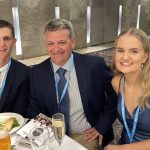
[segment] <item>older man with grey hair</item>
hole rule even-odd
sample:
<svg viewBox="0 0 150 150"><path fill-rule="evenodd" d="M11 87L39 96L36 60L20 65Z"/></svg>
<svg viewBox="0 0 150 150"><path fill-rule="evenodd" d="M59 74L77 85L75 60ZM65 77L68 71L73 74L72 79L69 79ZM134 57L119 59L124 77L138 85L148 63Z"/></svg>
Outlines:
<svg viewBox="0 0 150 150"><path fill-rule="evenodd" d="M106 145L110 141L113 139L112 124L116 117L116 101L117 97L111 85L111 81L113 74L109 68L106 65L103 58L98 57L79 54L72 51L75 46L75 36L72 25L69 21L61 19L54 19L47 24L44 31L45 45L50 58L39 64L34 67L31 72L30 89L30 104L29 115L33 117L34 116L41 112L51 117L55 113L60 112L64 114L67 128L66 127L67 134L90 150L97 150L99 145L100 144Z"/></svg>

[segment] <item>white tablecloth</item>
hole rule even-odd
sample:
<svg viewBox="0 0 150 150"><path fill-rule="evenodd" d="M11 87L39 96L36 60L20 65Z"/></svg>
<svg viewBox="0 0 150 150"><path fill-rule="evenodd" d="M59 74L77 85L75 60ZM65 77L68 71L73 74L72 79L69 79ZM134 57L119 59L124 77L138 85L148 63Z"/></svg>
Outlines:
<svg viewBox="0 0 150 150"><path fill-rule="evenodd" d="M61 150L87 150L87 148L86 148L72 139L66 135L65 136L62 143L61 144ZM30 150L32 149L31 146L24 145L22 144L18 144L19 142L17 140L17 136L18 138L17 134L13 134L12 136L11 134L11 145L17 145L14 147L18 150ZM50 142L51 148L52 146L52 150L60 150L59 146L56 140L54 140Z"/></svg>
<svg viewBox="0 0 150 150"><path fill-rule="evenodd" d="M65 135L65 136L62 143L61 144L61 150L89 150L71 138L69 136ZM11 145L15 145L15 147L16 149L14 150L32 150L31 145L25 145L21 143L18 139L18 135L17 133L13 133L12 135L11 133ZM50 140L50 144L52 148L52 150L60 150L60 148L56 140L55 139L51 141ZM24 124L25 125L27 121L27 119L25 119Z"/></svg>

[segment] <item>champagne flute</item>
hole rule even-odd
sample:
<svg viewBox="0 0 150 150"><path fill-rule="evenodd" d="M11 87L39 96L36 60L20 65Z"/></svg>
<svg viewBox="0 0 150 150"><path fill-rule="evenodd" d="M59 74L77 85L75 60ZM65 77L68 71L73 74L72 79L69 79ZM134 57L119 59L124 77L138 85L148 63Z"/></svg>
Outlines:
<svg viewBox="0 0 150 150"><path fill-rule="evenodd" d="M52 118L52 127L54 134L55 138L60 146L61 142L62 143L65 133L65 124L64 115L60 113L57 113L53 115Z"/></svg>

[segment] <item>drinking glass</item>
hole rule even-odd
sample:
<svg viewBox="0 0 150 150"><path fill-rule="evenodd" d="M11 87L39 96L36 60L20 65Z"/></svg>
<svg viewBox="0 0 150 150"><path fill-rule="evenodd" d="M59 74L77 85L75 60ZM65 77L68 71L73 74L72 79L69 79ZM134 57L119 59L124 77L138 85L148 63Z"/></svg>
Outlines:
<svg viewBox="0 0 150 150"><path fill-rule="evenodd" d="M50 136L48 128L44 126L35 126L30 132L29 139L30 137L30 142L32 146L33 150L51 150L50 143Z"/></svg>
<svg viewBox="0 0 150 150"><path fill-rule="evenodd" d="M11 140L9 134L9 132L4 129L0 129L0 150L10 150L11 144Z"/></svg>
<svg viewBox="0 0 150 150"><path fill-rule="evenodd" d="M64 115L60 113L57 113L53 115L52 118L52 127L54 134L55 138L60 146L61 142L62 143L65 133L65 124Z"/></svg>

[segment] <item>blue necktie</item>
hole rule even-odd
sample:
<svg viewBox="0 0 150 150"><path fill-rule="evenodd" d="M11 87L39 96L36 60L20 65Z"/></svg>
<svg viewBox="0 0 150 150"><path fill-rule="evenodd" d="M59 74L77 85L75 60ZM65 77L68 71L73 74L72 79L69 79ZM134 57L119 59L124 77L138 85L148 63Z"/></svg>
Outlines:
<svg viewBox="0 0 150 150"><path fill-rule="evenodd" d="M66 92L61 102L60 102L58 110L59 112L64 114L65 118L66 130L66 134L70 135L69 134L69 116L70 118L69 113L70 102L69 99L68 90L66 90ZM62 68L60 68L57 70L57 74L58 74L60 78L58 84L58 88L59 100L60 100L64 87L66 83L66 81L65 74L66 70Z"/></svg>

